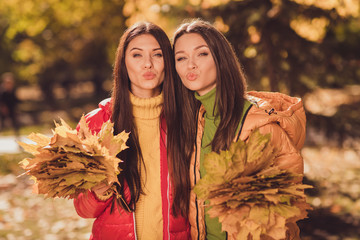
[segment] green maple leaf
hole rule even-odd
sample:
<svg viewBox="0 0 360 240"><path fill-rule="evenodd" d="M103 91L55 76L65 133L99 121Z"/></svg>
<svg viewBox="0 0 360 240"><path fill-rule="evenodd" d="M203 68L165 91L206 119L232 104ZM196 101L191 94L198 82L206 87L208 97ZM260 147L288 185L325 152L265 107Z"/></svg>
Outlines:
<svg viewBox="0 0 360 240"><path fill-rule="evenodd" d="M245 170L246 150L246 145L243 141L238 141L230 146L229 150L227 151L228 155L231 155L231 167L228 167L224 175L224 178L226 182L228 182L240 175ZM229 165L229 163L226 164Z"/></svg>
<svg viewBox="0 0 360 240"><path fill-rule="evenodd" d="M215 152L211 152L211 153L205 155L203 165L206 171L207 175L219 179L223 177L225 173L228 168L229 162L230 162L228 158L226 158L226 154L219 154Z"/></svg>
<svg viewBox="0 0 360 240"><path fill-rule="evenodd" d="M291 206L284 204L276 204L278 205L274 205L270 206L271 211L275 212L276 213L285 218L291 218L295 216L300 214L300 210L295 206Z"/></svg>

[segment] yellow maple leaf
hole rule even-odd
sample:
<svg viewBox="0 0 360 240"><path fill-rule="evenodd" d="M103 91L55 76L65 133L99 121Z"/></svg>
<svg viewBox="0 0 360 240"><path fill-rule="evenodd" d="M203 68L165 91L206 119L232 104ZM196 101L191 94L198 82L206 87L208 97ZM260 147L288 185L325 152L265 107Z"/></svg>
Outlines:
<svg viewBox="0 0 360 240"><path fill-rule="evenodd" d="M269 238L280 239L285 238L286 228L286 222L295 222L307 216L307 211L310 207L305 200L304 189L312 187L299 182L302 176L288 171L279 169L276 165L275 159L276 151L270 141L271 135L263 135L258 131L254 131L246 143L240 141L232 144L229 149L219 153L211 152L205 156L204 166L206 173L194 187L194 191L197 195L199 199L206 201L206 207L209 207L208 214L212 217L218 217L224 231L230 236L236 239L260 240L264 236Z"/></svg>
<svg viewBox="0 0 360 240"><path fill-rule="evenodd" d="M124 132L115 136L113 134L113 124L109 121L103 124L102 131L97 134L91 132L83 115L79 122L80 128L79 132L69 126L64 120L60 119L60 123L55 123L55 127L52 131L54 135L50 138L40 134L32 134L27 137L37 144L30 144L19 142L19 145L23 147L25 151L31 153L34 157L25 159L20 162L20 166L25 170L25 173L36 179L36 185L37 193L46 195L44 197L56 197L73 198L78 194L87 190L104 181L110 186L118 199L123 197L118 193L114 184L120 185L117 176L122 171L118 166L121 160L116 157L119 152L127 148L126 143L129 134Z"/></svg>

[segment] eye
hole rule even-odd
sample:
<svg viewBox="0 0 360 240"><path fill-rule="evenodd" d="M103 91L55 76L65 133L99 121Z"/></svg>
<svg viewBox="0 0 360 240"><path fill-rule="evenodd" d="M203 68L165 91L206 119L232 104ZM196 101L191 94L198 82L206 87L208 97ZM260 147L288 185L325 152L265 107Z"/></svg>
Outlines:
<svg viewBox="0 0 360 240"><path fill-rule="evenodd" d="M154 56L155 57L159 57L159 58L163 57L163 56L162 52L157 52L159 53L155 53Z"/></svg>
<svg viewBox="0 0 360 240"><path fill-rule="evenodd" d="M135 58L143 56L139 53L133 53L132 56Z"/></svg>
<svg viewBox="0 0 360 240"><path fill-rule="evenodd" d="M200 51L199 56L208 56L210 54L207 52L201 52Z"/></svg>
<svg viewBox="0 0 360 240"><path fill-rule="evenodd" d="M179 57L177 58L176 59L177 63L178 62L182 61L186 59L185 57Z"/></svg>

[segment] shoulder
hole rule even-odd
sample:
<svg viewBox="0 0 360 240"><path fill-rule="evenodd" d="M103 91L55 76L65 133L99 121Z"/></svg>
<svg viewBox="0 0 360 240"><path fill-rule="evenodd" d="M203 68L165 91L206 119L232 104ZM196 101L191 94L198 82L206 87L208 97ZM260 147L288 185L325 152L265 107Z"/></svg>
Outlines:
<svg viewBox="0 0 360 240"><path fill-rule="evenodd" d="M287 135L289 134L277 124L272 123L263 126L259 128L260 133L265 134L271 133L271 142L272 146L276 148L276 161L277 165L282 169L287 169L293 172L297 173L302 174L304 170L303 167L303 160L299 150L295 145L291 138Z"/></svg>
<svg viewBox="0 0 360 240"><path fill-rule="evenodd" d="M100 131L102 124L107 121L111 118L112 112L112 103L110 98L107 98L100 102L97 108L86 114L85 117L90 129L95 132L96 132ZM79 125L78 124L77 129L79 129Z"/></svg>
<svg viewBox="0 0 360 240"><path fill-rule="evenodd" d="M287 169L291 171L299 174L303 173L303 160L300 154L300 150L303 144L303 139L305 139L305 132L293 126L284 128L280 123L274 120L269 120L269 117L262 113L253 110L254 112L250 114L249 112L250 119L245 120L245 122L248 121L246 128L241 134L240 138L245 141L251 133L256 129L258 129L262 135L271 134L271 144L275 147L276 151L276 162L278 166L282 169ZM248 122L252 122L257 121L262 122L262 124L253 124ZM295 135L290 135L293 133L287 129L291 128ZM254 114L256 116L254 119Z"/></svg>
<svg viewBox="0 0 360 240"><path fill-rule="evenodd" d="M261 92L248 92L248 100L254 103L245 120L243 128L242 139L246 138L252 131L259 128L272 133L274 135L281 135L285 134L291 141L297 149L301 148L305 140L305 134L306 120L305 113L301 98L292 97L281 93Z"/></svg>

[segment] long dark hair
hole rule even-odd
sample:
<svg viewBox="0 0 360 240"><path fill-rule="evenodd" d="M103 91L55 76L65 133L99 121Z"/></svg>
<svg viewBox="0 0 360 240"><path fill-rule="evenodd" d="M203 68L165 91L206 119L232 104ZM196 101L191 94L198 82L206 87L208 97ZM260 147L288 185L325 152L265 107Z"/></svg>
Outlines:
<svg viewBox="0 0 360 240"><path fill-rule="evenodd" d="M205 40L212 54L216 67L217 74L216 83L216 101L217 113L220 117L220 122L211 144L212 150L218 152L229 147L235 136L238 125L240 121L243 109L243 105L245 100L246 84L246 80L237 57L233 48L224 35L208 22L198 19L182 24L175 33L173 47L175 47L176 42L182 35L190 33L197 33ZM183 111L187 112L191 115L199 105L196 101L193 92L191 94L187 93L191 100L186 101L192 103L192 107L184 105ZM184 129L188 127L196 129L196 116L193 116L191 122L182 122ZM190 138L193 142L186 142L190 145L195 142ZM189 145L185 149L191 149ZM175 80L179 81L179 77Z"/></svg>
<svg viewBox="0 0 360 240"><path fill-rule="evenodd" d="M126 30L120 39L116 54L113 72L112 110L112 120L114 123L114 134L118 134L124 130L130 134L127 144L129 148L121 152L118 157L124 160L120 166L122 172L118 177L122 187L117 190L124 194L124 181L128 185L131 196L130 202L127 204L131 210L135 210L135 205L143 191L142 191L140 174L143 160L138 137L134 121L132 110L132 105L130 101L130 82L125 63L125 53L129 44L134 38L144 34L151 34L158 42L162 51L164 62L164 83L173 82L174 72L174 60L170 42L165 32L155 24L147 22L140 22L132 26ZM121 205L125 210L129 210L125 204L120 201ZM165 107L163 114L168 115ZM166 102L164 102L164 106L167 106Z"/></svg>

